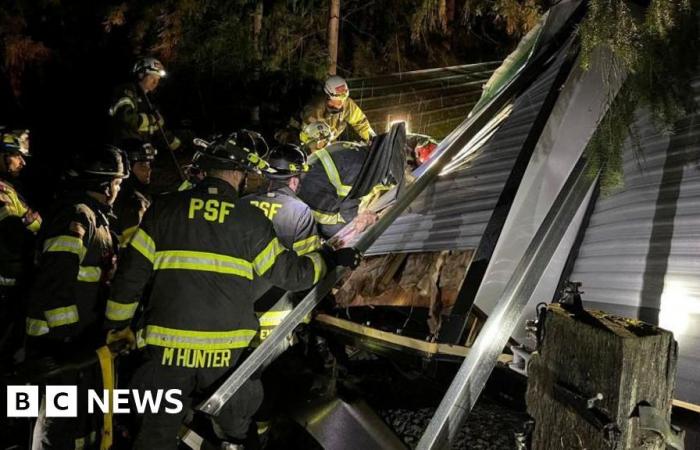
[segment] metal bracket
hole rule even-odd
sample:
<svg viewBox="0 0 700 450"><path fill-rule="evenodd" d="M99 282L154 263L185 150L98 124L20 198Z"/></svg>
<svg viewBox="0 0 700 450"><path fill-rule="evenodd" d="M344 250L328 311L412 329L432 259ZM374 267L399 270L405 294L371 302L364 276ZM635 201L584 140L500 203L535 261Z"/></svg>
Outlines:
<svg viewBox="0 0 700 450"><path fill-rule="evenodd" d="M587 396L569 387L559 383L554 383L553 393L556 400L572 408L585 420L597 429L604 433L605 439L610 448L616 448L621 434L617 423L610 418L608 412L602 408L595 406L597 402L601 401L604 397L602 393L597 393L593 396Z"/></svg>
<svg viewBox="0 0 700 450"><path fill-rule="evenodd" d="M532 353L523 345L517 346L509 346L513 354L513 360L507 365L510 369L526 377L528 376L528 368Z"/></svg>
<svg viewBox="0 0 700 450"><path fill-rule="evenodd" d="M666 418L664 414L656 408L649 406L644 406L640 405L639 408L640 429L655 432L663 438L668 447L678 450L684 450L684 432L671 424Z"/></svg>

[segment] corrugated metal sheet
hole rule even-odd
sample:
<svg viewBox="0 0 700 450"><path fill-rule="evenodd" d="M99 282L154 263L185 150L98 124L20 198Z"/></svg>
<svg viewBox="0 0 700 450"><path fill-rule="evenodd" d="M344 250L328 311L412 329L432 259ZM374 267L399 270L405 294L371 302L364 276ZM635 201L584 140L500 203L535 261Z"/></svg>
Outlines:
<svg viewBox="0 0 700 450"><path fill-rule="evenodd" d="M678 368L677 399L700 404L700 125L700 115L692 116L683 121L674 135L668 136L657 132L648 115L639 117L636 124L639 134L640 153L632 141L627 143L624 166L626 186L612 195L598 199L576 259L570 279L583 282L584 299L588 307L628 317L637 317L673 331L678 342L680 354ZM693 85L696 101L700 100L700 79Z"/></svg>
<svg viewBox="0 0 700 450"><path fill-rule="evenodd" d="M441 139L463 120L481 96L483 86L501 62L486 62L481 63L415 71L368 78L356 78L348 80L352 97L364 111L377 132L386 131L388 120L408 119L411 132L427 134Z"/></svg>
<svg viewBox="0 0 700 450"><path fill-rule="evenodd" d="M369 250L368 254L378 254L394 252L437 251L447 249L466 249L476 247L479 241L509 174L556 74L559 65L553 65L514 103L512 113L479 152L470 166L442 176L416 199L411 206L375 243Z"/></svg>

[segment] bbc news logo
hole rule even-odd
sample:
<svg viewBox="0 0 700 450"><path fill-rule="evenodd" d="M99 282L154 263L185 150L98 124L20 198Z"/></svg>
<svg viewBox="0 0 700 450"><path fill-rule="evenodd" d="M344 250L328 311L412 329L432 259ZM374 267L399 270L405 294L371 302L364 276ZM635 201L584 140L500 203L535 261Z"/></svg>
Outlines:
<svg viewBox="0 0 700 450"><path fill-rule="evenodd" d="M149 390L141 391L134 389L119 389L98 391L89 389L87 399L87 413L139 414L164 412L168 414L178 414L183 410L182 391L178 389L162 390ZM78 393L77 386L63 385L47 385L45 389L45 417L78 417ZM9 385L7 389L7 417L38 417L41 399L39 390L39 386L19 385Z"/></svg>

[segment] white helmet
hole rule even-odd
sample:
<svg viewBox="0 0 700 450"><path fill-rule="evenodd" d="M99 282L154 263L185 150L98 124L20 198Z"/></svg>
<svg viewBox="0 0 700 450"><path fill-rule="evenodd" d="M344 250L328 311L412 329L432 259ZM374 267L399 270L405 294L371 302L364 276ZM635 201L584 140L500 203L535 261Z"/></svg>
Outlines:
<svg viewBox="0 0 700 450"><path fill-rule="evenodd" d="M349 97L349 88L347 83L343 77L335 75L328 78L325 82L324 87L324 91L329 97L336 98L345 99Z"/></svg>
<svg viewBox="0 0 700 450"><path fill-rule="evenodd" d="M166 73L165 69L163 65L158 59L151 57L146 57L137 61L132 69L132 73L140 79L146 74L151 74L156 75L161 77L165 77Z"/></svg>
<svg viewBox="0 0 700 450"><path fill-rule="evenodd" d="M326 122L320 121L314 122L305 125L300 133L300 139L302 143L308 147L310 147L315 144L322 141L329 141L333 135L332 130Z"/></svg>

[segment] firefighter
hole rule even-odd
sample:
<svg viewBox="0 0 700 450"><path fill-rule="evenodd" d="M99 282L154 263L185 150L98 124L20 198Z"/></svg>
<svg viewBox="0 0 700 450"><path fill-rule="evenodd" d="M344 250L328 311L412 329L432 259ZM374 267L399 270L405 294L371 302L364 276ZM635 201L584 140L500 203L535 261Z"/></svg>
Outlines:
<svg viewBox="0 0 700 450"><path fill-rule="evenodd" d="M323 276L332 257L313 252L300 256L285 250L263 212L237 196L248 172L257 172L267 165L259 156L236 142L236 133L215 141L197 154L194 162L207 173L207 178L192 189L166 194L156 199L146 213L120 264L106 311L109 327L114 330L128 326L146 285L150 281L144 331L141 337L146 345L143 352L144 361L134 375L132 387L136 389L181 389L184 398L193 399L209 393L232 370L257 332L258 324L253 308L254 294L262 280L293 291L309 288ZM247 435L251 417L261 403L262 389L259 381L251 380L231 400L216 419L228 440L237 444ZM186 410L178 414L146 413L136 437L135 449L176 448L176 437ZM341 257L338 264L348 264Z"/></svg>
<svg viewBox="0 0 700 450"><path fill-rule="evenodd" d="M41 216L30 208L16 187L16 181L25 166L29 153L28 130L18 132L0 134L0 237L0 310L0 367L10 367L16 352L22 345L24 308L22 301L28 276L31 269L35 236L41 225Z"/></svg>
<svg viewBox="0 0 700 450"><path fill-rule="evenodd" d="M283 246L301 256L317 250L321 247L321 240L318 234L317 224L309 207L297 197L296 193L299 189L302 175L309 171L304 152L298 146L291 144L284 144L273 149L267 160L269 167L264 173L270 181L266 192L245 197L251 204L261 209L273 225L275 232ZM294 307L291 303L280 299L282 292L272 288L255 303L256 313L260 322L260 340L264 340L269 334Z"/></svg>
<svg viewBox="0 0 700 450"><path fill-rule="evenodd" d="M360 215L360 220L356 221L357 231L361 231L376 220L376 216L366 208L373 199L388 189L391 184L401 184L403 181L406 157L404 151L406 138L404 124L397 124L388 132L377 137L370 146L347 142L337 142L314 152L308 159L310 168L298 193L299 198L311 207L322 237L328 240L347 224Z"/></svg>
<svg viewBox="0 0 700 450"><path fill-rule="evenodd" d="M42 227L39 266L30 292L26 326L28 357L33 358L50 357L59 361L82 353L90 354L104 342L103 325L107 283L113 272L116 256L116 239L110 231L111 206L116 199L122 180L130 174L125 155L116 148L108 146L100 152L85 156L80 167L72 172L71 190L62 197L47 217ZM98 368L67 370L48 381L48 384L78 385L78 418L51 418L40 414L34 433L34 449L53 448L59 449L88 448L97 441L98 418L88 415L84 409L88 387L95 390L100 385Z"/></svg>
<svg viewBox="0 0 700 450"><path fill-rule="evenodd" d="M313 154L313 153L326 147L329 143L332 136L332 131L330 127L327 123L321 121L319 122L315 122L305 125L300 134L300 140L302 144L302 147L308 155Z"/></svg>
<svg viewBox="0 0 700 450"><path fill-rule="evenodd" d="M158 151L151 144L132 139L124 142L122 148L125 152L129 161L131 176L122 183L120 192L114 204L113 211L116 216L116 220L113 227L114 231L119 237L119 248L126 248L142 219L145 212L150 205L151 197L148 191L148 186L151 182L152 164Z"/></svg>
<svg viewBox="0 0 700 450"><path fill-rule="evenodd" d="M312 99L312 101L303 108L299 117L293 117L288 124L287 128L276 133L275 138L281 143L295 143L301 140L300 134L306 125L315 122L324 122L329 125L332 131L330 142L336 141L347 127L351 126L362 142L367 143L376 135L365 114L349 96L349 88L347 83L342 77L334 75L326 80L323 87L323 94Z"/></svg>
<svg viewBox="0 0 700 450"><path fill-rule="evenodd" d="M160 143L164 134L168 147L172 150L178 149L181 143L179 139L169 133L161 133L165 124L160 112L150 103L149 94L157 88L161 79L167 75L162 62L150 56L137 61L132 70L133 81L118 87L109 111L111 119L113 144L119 146L127 139L135 139L153 144Z"/></svg>

